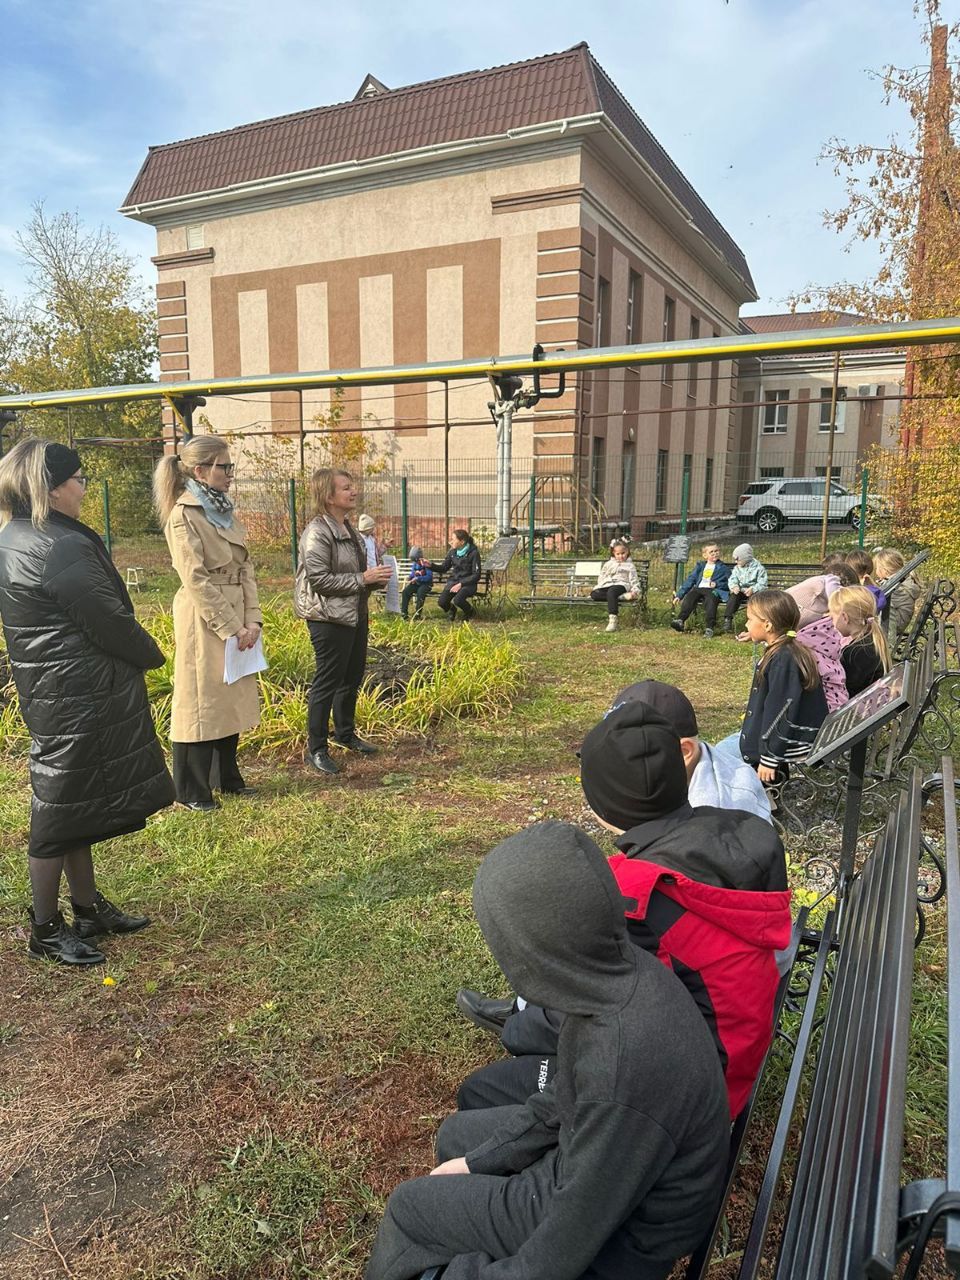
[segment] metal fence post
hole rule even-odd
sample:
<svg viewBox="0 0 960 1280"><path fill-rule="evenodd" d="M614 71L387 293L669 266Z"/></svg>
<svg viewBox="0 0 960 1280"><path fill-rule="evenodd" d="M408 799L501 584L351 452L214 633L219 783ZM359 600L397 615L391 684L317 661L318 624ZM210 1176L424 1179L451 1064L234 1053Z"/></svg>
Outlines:
<svg viewBox="0 0 960 1280"><path fill-rule="evenodd" d="M684 536L687 532L690 484L691 475L689 469L684 469L682 479L681 511L680 522L680 533ZM675 595L680 583L682 567L679 561L675 566L674 577L675 575L674 590Z"/></svg>
<svg viewBox="0 0 960 1280"><path fill-rule="evenodd" d="M289 480L288 495L288 505L290 532L292 574L296 577L298 562L298 546L296 480L292 475Z"/></svg>
<svg viewBox="0 0 960 1280"><path fill-rule="evenodd" d="M102 483L103 518L104 522L104 541L108 554L112 557L112 545L109 488L109 480L105 478Z"/></svg>
<svg viewBox="0 0 960 1280"><path fill-rule="evenodd" d="M405 475L401 480L401 537L403 556L406 560L409 555L409 529L408 506L408 479ZM447 536L445 530L444 539Z"/></svg>
<svg viewBox="0 0 960 1280"><path fill-rule="evenodd" d="M864 467L862 471L861 490L860 517L858 531L858 547L863 548L865 544L866 523L867 513L867 503L869 472L868 468Z"/></svg>
<svg viewBox="0 0 960 1280"><path fill-rule="evenodd" d="M536 479L535 475L531 475L530 482L528 518L528 567L529 581L532 587L534 579L534 550L535 528L535 511Z"/></svg>

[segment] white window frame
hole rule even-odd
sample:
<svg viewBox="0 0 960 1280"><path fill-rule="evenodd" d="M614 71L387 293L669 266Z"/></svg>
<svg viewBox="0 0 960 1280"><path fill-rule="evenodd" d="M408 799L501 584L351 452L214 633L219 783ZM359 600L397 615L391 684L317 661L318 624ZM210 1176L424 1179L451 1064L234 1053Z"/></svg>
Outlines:
<svg viewBox="0 0 960 1280"><path fill-rule="evenodd" d="M818 433L829 434L830 428L830 417L832 394L832 386L820 387L820 411L818 429ZM837 391L835 433L843 433L845 429L845 417L847 388L841 385Z"/></svg>
<svg viewBox="0 0 960 1280"><path fill-rule="evenodd" d="M790 399L789 390L765 390L761 401L762 415L762 435L768 435L787 434L789 404L783 403Z"/></svg>

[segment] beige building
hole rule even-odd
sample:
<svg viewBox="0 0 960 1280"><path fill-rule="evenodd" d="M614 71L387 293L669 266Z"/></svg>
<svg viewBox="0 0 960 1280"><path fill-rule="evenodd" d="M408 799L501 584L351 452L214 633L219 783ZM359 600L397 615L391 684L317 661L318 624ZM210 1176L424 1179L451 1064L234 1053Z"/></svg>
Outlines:
<svg viewBox="0 0 960 1280"><path fill-rule="evenodd" d="M742 253L584 46L557 54L390 91L369 75L353 101L151 148L121 211L156 227L162 379L171 380L432 362L548 349L615 345L735 333L740 305L757 297ZM586 375L514 422L514 457L540 473L579 474L613 516L677 512L685 457L704 459L693 506L723 511L735 482L725 471L735 425L736 372L728 364ZM442 457L445 396L440 383L346 392L343 421L388 427L394 467L417 467ZM264 429L293 434L330 408L326 392L286 393L213 402L206 411L218 430ZM493 467L495 444L488 385L449 385L450 457Z"/></svg>
<svg viewBox="0 0 960 1280"><path fill-rule="evenodd" d="M754 480L787 476L826 476L829 443L834 359L832 354L773 357L740 362L739 393L742 404L731 443L738 488ZM901 348L842 354L839 372L832 470L834 477L847 486L858 484L861 460L876 446L891 448L897 445L906 356ZM744 331L773 335L792 330L853 326L866 323L860 316L816 311L744 317Z"/></svg>

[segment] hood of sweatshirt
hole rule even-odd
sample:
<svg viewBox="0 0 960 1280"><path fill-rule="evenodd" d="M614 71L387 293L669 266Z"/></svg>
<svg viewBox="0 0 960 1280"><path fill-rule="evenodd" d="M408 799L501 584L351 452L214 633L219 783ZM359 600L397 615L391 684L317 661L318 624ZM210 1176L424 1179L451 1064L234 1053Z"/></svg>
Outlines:
<svg viewBox="0 0 960 1280"><path fill-rule="evenodd" d="M477 872L473 889L474 912L493 955L512 988L529 1002L567 1014L593 1015L617 1011L632 997L638 978L639 954L629 941L624 920L624 901L604 856L594 841L576 827L561 822L543 822L506 839L486 856Z"/></svg>
<svg viewBox="0 0 960 1280"><path fill-rule="evenodd" d="M610 859L610 866L625 897L636 900L637 906L628 905L626 915L643 920L648 912L650 895L656 889L678 902L703 923L702 944L705 956L716 949L716 940L711 945L709 931L719 929L751 947L773 951L784 949L789 943L792 927L790 890L771 892L734 890L700 882L652 862L617 854Z"/></svg>
<svg viewBox="0 0 960 1280"><path fill-rule="evenodd" d="M696 808L686 807L667 817L640 824L625 832L617 842L617 847L629 858L643 858L702 883L722 888L766 892L784 891L787 887L785 851L782 842L770 823L742 811L703 806Z"/></svg>

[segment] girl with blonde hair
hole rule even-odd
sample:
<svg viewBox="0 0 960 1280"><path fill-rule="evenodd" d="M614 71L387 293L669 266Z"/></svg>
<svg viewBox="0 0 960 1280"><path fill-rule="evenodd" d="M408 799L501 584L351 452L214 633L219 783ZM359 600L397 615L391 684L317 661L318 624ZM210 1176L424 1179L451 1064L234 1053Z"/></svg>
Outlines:
<svg viewBox="0 0 960 1280"><path fill-rule="evenodd" d="M801 760L808 754L828 710L816 661L812 653L796 639L801 614L798 603L785 591L766 589L752 595L747 603L746 632L751 641L767 646L756 668L741 732L740 747L743 758L755 767L762 783L773 783L786 777L789 763Z"/></svg>
<svg viewBox="0 0 960 1280"><path fill-rule="evenodd" d="M181 585L173 601L175 648L171 731L174 779L178 802L195 811L210 812L218 807L212 793L214 787L231 794L250 793L236 763L239 734L256 726L260 720L258 677L252 673L228 685L224 682L226 641L234 637L241 651L253 647L261 634L262 621L253 566L247 548L245 531L236 519L229 493L235 471L226 442L217 436L184 437L177 452L160 459L154 474L154 502Z"/></svg>
<svg viewBox="0 0 960 1280"><path fill-rule="evenodd" d="M890 666L888 646L878 618L875 598L866 586L843 587L830 598L829 606L834 628L849 641L840 652L848 693L852 697L882 677Z"/></svg>
<svg viewBox="0 0 960 1280"><path fill-rule="evenodd" d="M909 629L923 586L916 574L912 572L889 593L886 586L887 581L905 567L904 556L896 548L880 548L874 552L874 571L879 586L888 597L888 616L893 635L898 637Z"/></svg>
<svg viewBox="0 0 960 1280"><path fill-rule="evenodd" d="M91 941L101 935L135 932L151 923L146 916L126 914L96 889L91 845L144 828L147 817L173 801L173 788L154 729L143 672L164 665L164 654L135 618L131 599L98 534L79 519L87 482L78 453L61 444L25 438L0 459L0 609L21 714L32 738L29 764L32 793L28 858L32 897L29 954L75 966L104 963L105 956ZM74 924L68 924L58 906L62 874L69 884Z"/></svg>

